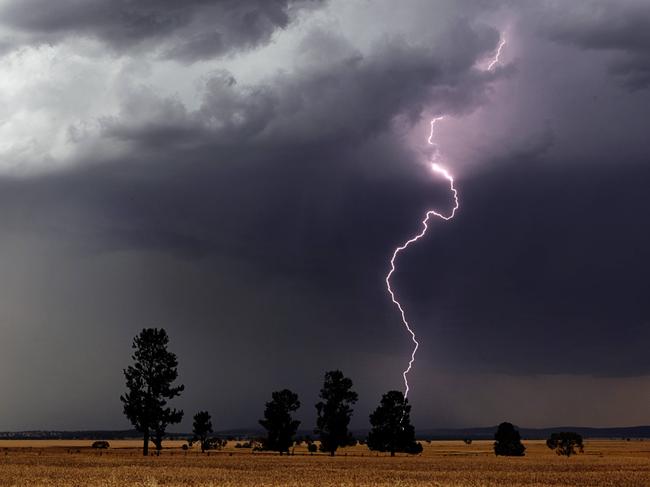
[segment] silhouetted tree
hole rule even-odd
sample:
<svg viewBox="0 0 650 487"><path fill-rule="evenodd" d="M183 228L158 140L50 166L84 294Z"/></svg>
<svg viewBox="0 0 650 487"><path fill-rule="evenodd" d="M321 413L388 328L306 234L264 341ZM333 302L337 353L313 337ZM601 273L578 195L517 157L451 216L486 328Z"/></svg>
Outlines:
<svg viewBox="0 0 650 487"><path fill-rule="evenodd" d="M200 442L202 453L206 450L208 445L207 443L209 436L209 434L213 432L213 428L210 414L206 411L199 411L193 418L193 440Z"/></svg>
<svg viewBox="0 0 650 487"><path fill-rule="evenodd" d="M368 435L367 444L370 450L390 453L394 457L396 452L403 452L413 454L418 454L422 452L422 445L415 441L415 433L414 428L410 423L410 413L411 407L402 392L393 390L383 395L379 406L370 416L370 421L372 428Z"/></svg>
<svg viewBox="0 0 650 487"><path fill-rule="evenodd" d="M301 422L292 418L291 413L297 410L300 406L298 395L287 389L284 390L273 392L271 401L266 403L264 414L264 419L259 420L259 424L263 426L267 431L267 436L263 443L265 450L278 451L281 456L283 452L288 452L293 443L293 438Z"/></svg>
<svg viewBox="0 0 650 487"><path fill-rule="evenodd" d="M548 438L546 443L549 448L556 451L557 454L569 457L579 452L582 453L584 450L583 443L583 439L580 434L573 432L561 432L557 433L552 433L550 437Z"/></svg>
<svg viewBox="0 0 650 487"><path fill-rule="evenodd" d="M504 422L499 425L494 437L495 438L494 447L495 455L502 456L525 456L525 447L521 442L520 434L512 424L507 422Z"/></svg>
<svg viewBox="0 0 650 487"><path fill-rule="evenodd" d="M184 389L183 385L171 386L178 376L177 368L178 364L176 355L167 350L169 339L164 329L145 328L134 339L132 347L135 351L132 356L134 363L124 370L128 392L120 397L124 407L124 413L138 431L144 435L143 455L148 455L148 445L151 437L158 451L162 448L162 440L168 425L180 422L183 416L183 411L167 407L167 401L179 395Z"/></svg>
<svg viewBox="0 0 650 487"><path fill-rule="evenodd" d="M332 457L339 447L351 445L354 440L348 428L353 411L351 407L358 399L357 393L352 390L352 381L339 370L326 372L323 387L320 392L321 401L316 404L317 414L317 427L315 431L320 437L320 451L329 452Z"/></svg>

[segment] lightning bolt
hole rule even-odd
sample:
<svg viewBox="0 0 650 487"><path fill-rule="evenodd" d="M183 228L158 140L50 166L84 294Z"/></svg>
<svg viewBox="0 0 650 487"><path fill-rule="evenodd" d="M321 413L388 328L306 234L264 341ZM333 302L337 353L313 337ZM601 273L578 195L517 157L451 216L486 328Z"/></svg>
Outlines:
<svg viewBox="0 0 650 487"><path fill-rule="evenodd" d="M491 70L499 63L502 50L506 43L506 42L505 38L502 38L499 44L494 57L487 67L487 70Z"/></svg>
<svg viewBox="0 0 650 487"><path fill-rule="evenodd" d="M449 171L437 163L438 157L437 144L433 141L435 124L445 119L443 115L432 119L430 123L430 132L427 140L428 144L435 146L436 150L431 165L432 170L438 175L447 180L454 202L454 206L448 214L441 213L433 209L427 210L424 218L421 222L421 230L395 249L390 260L390 269L385 278L386 287L392 301L399 311L403 325L411 337L413 347L408 365L402 374L405 387L404 397L407 397L410 389L408 381L408 375L412 369L419 345L416 335L406 318L406 314L391 285L391 278L396 270L396 260L400 253L425 236L429 228L429 224L432 217L436 217L446 221L453 219L460 206L459 195L454 183L454 179ZM489 72L499 63L502 50L507 41L502 36L494 56L486 68Z"/></svg>

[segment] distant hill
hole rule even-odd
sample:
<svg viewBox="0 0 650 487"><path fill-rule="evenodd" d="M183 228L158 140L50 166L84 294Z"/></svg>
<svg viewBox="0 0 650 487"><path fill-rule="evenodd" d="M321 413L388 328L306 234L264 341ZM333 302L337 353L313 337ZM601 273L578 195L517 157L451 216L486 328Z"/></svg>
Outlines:
<svg viewBox="0 0 650 487"><path fill-rule="evenodd" d="M567 427L534 428L518 427L523 439L547 439L553 432L572 431L581 434L584 438L601 439L629 439L650 438L650 426L598 428L565 426ZM45 440L49 439L82 440L139 439L143 437L136 430L102 430L58 431L36 430L34 431L0 432L0 439L23 439ZM430 428L417 430L417 438L423 440L460 440L464 439L485 440L493 439L497 426L464 428ZM224 438L254 438L263 436L264 432L260 429L254 428L240 428L216 432L215 435ZM185 439L191 437L191 433L168 433L166 438L179 439ZM361 439L367 436L368 430L353 430L354 437ZM316 438L312 430L300 430L296 436L309 436Z"/></svg>
<svg viewBox="0 0 650 487"><path fill-rule="evenodd" d="M31 439L38 440L60 439L69 440L98 440L121 439L138 439L143 438L141 434L135 430L94 430L72 431L57 431L35 430L33 431L5 432L0 432L0 439L8 439L27 440ZM169 433L167 436L171 438L181 437L186 438L186 434Z"/></svg>
<svg viewBox="0 0 650 487"><path fill-rule="evenodd" d="M650 426L617 427L601 428L563 426L564 427L534 428L518 427L523 439L545 439L555 432L570 431L577 432L585 438L617 439L636 438L650 438ZM472 439L493 439L497 426L487 427L456 429L422 429L417 431L417 436L424 439L439 440L448 439L446 440L471 438Z"/></svg>

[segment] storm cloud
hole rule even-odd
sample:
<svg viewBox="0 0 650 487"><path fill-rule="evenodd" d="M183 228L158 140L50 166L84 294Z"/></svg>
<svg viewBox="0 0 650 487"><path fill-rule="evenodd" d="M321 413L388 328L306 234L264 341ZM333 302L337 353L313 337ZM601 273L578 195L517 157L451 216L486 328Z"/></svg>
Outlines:
<svg viewBox="0 0 650 487"><path fill-rule="evenodd" d="M399 387L410 344L383 286L392 249L416 231L427 208L450 209L449 187L427 167L436 149L426 143L431 116L446 115L436 130L437 155L456 177L462 201L457 220L435 223L429 236L401 256L393 282L421 339L411 397L418 426L493 424L504 418L529 426L581 422L573 411L555 409L543 402L521 407L516 398L535 390L541 396L571 389L593 398L606 387L633 401L650 376L650 360L643 346L650 334L650 307L645 296L650 260L647 112L650 96L644 62L650 56L648 7L640 2L595 2L592 13L562 3L462 2L254 2L114 2L41 2L36 0L1 4L4 81L0 81L0 262L3 266L0 367L11 398L0 407L0 429L128 427L120 413L121 369L129 362L130 340L145 325L168 329L187 391L179 403L189 411L211 409L218 429L254 425L269 391L287 386L301 393L305 426L313 423L312 407L324 370L339 367L352 376L361 396L355 426L365 426L366 414L385 390ZM584 418L594 426L627 422L614 401ZM500 65L491 72L484 67L503 36L507 42ZM648 422L642 410L624 416L632 423ZM34 406L51 397L49 412Z"/></svg>
<svg viewBox="0 0 650 487"><path fill-rule="evenodd" d="M97 0L83 2L68 0L54 3L43 0L31 0L23 2L6 2L0 8L0 17L4 26L10 29L17 40L16 46L55 43L67 38L86 37L99 40L118 54L128 54L130 49L159 51L159 55L190 62L213 58L238 50L252 48L262 43L268 42L275 30L285 28L301 8L319 3L315 0L225 1L188 0L181 3L167 0L121 1Z"/></svg>

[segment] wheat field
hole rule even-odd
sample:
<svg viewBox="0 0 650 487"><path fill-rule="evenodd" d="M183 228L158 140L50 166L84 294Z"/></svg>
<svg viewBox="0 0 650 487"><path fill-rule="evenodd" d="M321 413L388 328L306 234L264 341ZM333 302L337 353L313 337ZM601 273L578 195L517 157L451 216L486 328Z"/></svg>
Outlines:
<svg viewBox="0 0 650 487"><path fill-rule="evenodd" d="M392 458L372 453L362 446L344 449L334 458L320 454L310 455L305 448L296 448L294 456L282 456L239 449L231 441L224 451L202 454L197 451L184 452L180 447L182 442L168 442L160 457L142 457L136 441L111 441L111 450L99 452L89 448L90 441L8 441L0 441L0 486L87 486L91 487L138 486L215 486L233 487L248 486L432 486L466 487L491 486L497 487L596 486L601 487L650 486L650 441L616 441L594 440L586 442L584 454L566 459L558 457L540 441L527 441L527 455L522 458L498 458L493 455L490 442L476 441L472 445L451 441L426 443L423 454L415 457L399 456Z"/></svg>

